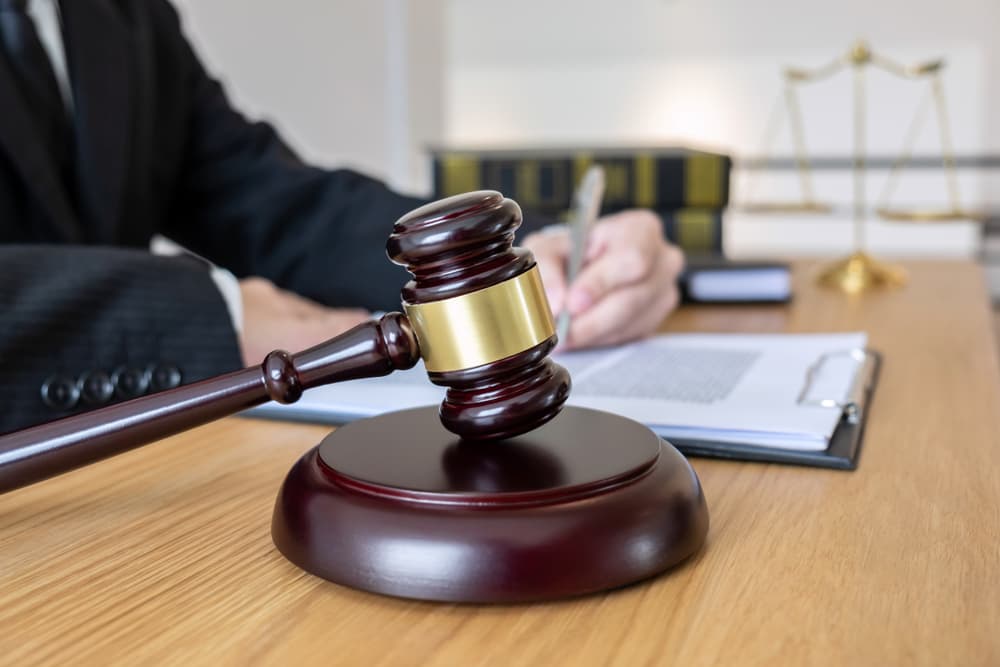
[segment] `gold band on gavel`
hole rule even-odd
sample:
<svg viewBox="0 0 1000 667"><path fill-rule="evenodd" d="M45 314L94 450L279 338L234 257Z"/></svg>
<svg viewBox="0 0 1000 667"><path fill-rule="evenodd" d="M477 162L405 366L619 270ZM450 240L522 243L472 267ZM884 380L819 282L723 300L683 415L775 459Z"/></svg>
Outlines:
<svg viewBox="0 0 1000 667"><path fill-rule="evenodd" d="M555 325L536 265L527 271L501 283L464 295L422 304L402 304L413 327L427 371L440 372L468 369L503 359L533 347L554 335Z"/></svg>

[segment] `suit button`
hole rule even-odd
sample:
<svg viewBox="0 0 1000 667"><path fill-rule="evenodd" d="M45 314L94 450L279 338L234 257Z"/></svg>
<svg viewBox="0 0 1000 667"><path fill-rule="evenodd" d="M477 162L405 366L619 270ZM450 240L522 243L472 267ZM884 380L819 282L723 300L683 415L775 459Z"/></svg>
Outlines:
<svg viewBox="0 0 1000 667"><path fill-rule="evenodd" d="M108 374L102 371L90 371L81 375L77 382L80 393L81 400L86 404L92 406L97 406L106 404L114 395L115 387L111 379Z"/></svg>
<svg viewBox="0 0 1000 667"><path fill-rule="evenodd" d="M180 385L182 381L182 375L179 368L171 364L150 364L147 369L149 377L150 390L155 392L174 388Z"/></svg>
<svg viewBox="0 0 1000 667"><path fill-rule="evenodd" d="M80 397L80 391L76 384L71 378L61 375L53 375L46 379L41 386L41 396L44 403L53 410L66 411L75 407Z"/></svg>
<svg viewBox="0 0 1000 667"><path fill-rule="evenodd" d="M111 380L115 387L118 396L124 399L132 399L143 395L147 392L150 383L150 379L149 375L146 371L129 367L121 366L114 370L111 376Z"/></svg>

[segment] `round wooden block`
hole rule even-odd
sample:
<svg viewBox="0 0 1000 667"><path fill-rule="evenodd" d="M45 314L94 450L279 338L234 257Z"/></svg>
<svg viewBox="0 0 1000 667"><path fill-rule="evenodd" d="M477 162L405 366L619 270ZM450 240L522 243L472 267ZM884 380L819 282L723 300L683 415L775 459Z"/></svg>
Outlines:
<svg viewBox="0 0 1000 667"><path fill-rule="evenodd" d="M311 573L343 585L393 596L455 602L516 602L559 598L615 588L659 573L694 553L703 543L708 527L707 509L698 478L680 453L641 424L609 413L569 407L545 426L516 438L491 442L464 442L442 428L435 406L391 413L349 424L336 430L295 464L278 494L271 532L277 548L292 562Z"/></svg>

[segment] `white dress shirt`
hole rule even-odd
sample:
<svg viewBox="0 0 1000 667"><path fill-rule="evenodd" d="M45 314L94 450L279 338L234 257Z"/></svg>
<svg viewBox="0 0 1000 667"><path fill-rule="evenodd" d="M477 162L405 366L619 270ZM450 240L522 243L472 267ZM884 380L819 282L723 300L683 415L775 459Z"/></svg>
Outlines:
<svg viewBox="0 0 1000 667"><path fill-rule="evenodd" d="M67 63L61 29L61 20L59 6L57 0L29 0L26 11L33 21L40 41L50 59L52 68L68 111L72 112L74 102L68 72ZM220 267L213 266L210 276L222 295L237 334L242 333L243 323L243 306L239 283L232 273ZM156 254L169 255L179 254L183 248L159 236L160 240L154 239L150 250Z"/></svg>
<svg viewBox="0 0 1000 667"><path fill-rule="evenodd" d="M64 101L68 110L72 112L73 106L73 101L67 68L67 64L60 27L61 23L58 3L54 0L29 0L27 7L27 12L34 22L36 31L43 47L48 55Z"/></svg>

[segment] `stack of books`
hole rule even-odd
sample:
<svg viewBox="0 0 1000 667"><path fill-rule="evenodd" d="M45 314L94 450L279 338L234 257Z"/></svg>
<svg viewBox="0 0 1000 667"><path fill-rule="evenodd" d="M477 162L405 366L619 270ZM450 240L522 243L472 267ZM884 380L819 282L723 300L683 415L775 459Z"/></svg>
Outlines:
<svg viewBox="0 0 1000 667"><path fill-rule="evenodd" d="M609 148L584 150L572 149L507 148L503 149L445 149L433 151L435 197L439 198L479 189L495 189L516 200L524 209L558 218L569 210L575 187L590 164L600 164L605 170L606 187L602 212L606 214L630 208L647 208L656 211L663 218L665 235L690 253L722 253L722 213L729 200L729 185L732 162L729 156L683 148Z"/></svg>

